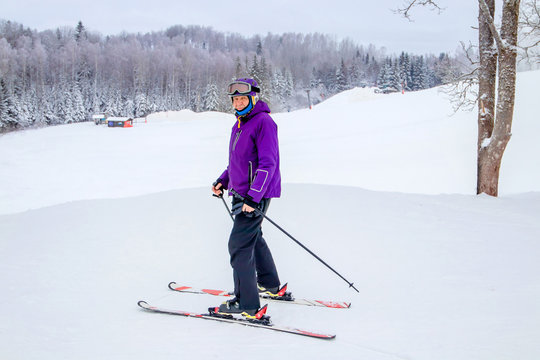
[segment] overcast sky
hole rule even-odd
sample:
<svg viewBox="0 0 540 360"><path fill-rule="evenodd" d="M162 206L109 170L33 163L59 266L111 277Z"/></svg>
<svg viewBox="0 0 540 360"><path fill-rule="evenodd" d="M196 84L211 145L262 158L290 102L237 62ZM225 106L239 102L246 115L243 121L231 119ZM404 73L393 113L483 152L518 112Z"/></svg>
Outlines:
<svg viewBox="0 0 540 360"><path fill-rule="evenodd" d="M90 31L98 31L105 35L127 32L144 32L164 30L173 25L197 25L208 26L218 31L239 33L248 36L256 34L264 35L268 33L279 34L287 32L306 33L318 32L333 35L339 40L348 37L360 45L374 44L378 47L386 47L389 53L396 53L403 50L418 54L448 52L453 53L459 46L459 40L476 42L477 35L471 27L477 25L477 2L469 0L439 0L438 3L446 9L440 14L419 7L412 12L414 22L410 22L392 11L404 4L405 0L324 0L297 1L293 0L228 1L220 0L117 0L90 0L83 3L71 0L0 0L0 18L17 22L33 29L42 30L66 26L75 27L79 19Z"/></svg>

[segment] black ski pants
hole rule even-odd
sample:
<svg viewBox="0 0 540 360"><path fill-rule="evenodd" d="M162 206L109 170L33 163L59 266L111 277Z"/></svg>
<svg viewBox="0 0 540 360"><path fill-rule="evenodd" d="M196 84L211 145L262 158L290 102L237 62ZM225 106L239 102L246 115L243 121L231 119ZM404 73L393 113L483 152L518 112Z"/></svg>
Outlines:
<svg viewBox="0 0 540 360"><path fill-rule="evenodd" d="M247 310L258 309L260 306L257 283L267 288L280 286L280 282L272 255L263 236L261 225L264 217L255 213L247 214L240 212L235 218L233 228L231 232L228 245L230 257L230 262L233 269L234 287L235 296L239 299L241 308ZM262 199L260 205L259 209L266 213L271 199Z"/></svg>

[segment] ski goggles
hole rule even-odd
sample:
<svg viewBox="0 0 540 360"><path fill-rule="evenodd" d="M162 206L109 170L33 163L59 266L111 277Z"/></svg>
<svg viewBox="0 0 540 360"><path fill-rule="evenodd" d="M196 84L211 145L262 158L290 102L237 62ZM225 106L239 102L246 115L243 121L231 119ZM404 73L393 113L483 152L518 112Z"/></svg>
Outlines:
<svg viewBox="0 0 540 360"><path fill-rule="evenodd" d="M227 90L228 95L232 96L236 94L241 95L247 95L251 92L260 92L259 88L255 86L253 86L249 83L241 81L236 81L229 84Z"/></svg>

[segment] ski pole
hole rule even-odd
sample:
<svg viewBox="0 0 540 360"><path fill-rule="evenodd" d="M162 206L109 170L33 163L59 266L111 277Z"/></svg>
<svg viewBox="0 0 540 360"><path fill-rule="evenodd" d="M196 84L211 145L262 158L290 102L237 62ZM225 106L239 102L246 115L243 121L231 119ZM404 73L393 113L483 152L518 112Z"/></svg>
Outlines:
<svg viewBox="0 0 540 360"><path fill-rule="evenodd" d="M223 197L223 190L222 193L219 195L217 195L213 194L212 196L219 198L223 201L224 206L226 207L227 211L231 218L234 223L234 218L232 212L230 211L228 206L224 198Z"/></svg>
<svg viewBox="0 0 540 360"><path fill-rule="evenodd" d="M352 288L359 293L359 291L355 286L354 288L354 283L349 282L349 281L329 265L323 260L304 245L267 216L266 217L265 213L257 208L254 209L257 214L261 215L285 234L310 254L318 260L332 271L342 279ZM235 196L242 201L246 200L242 196L232 189L229 190ZM232 214L229 212L229 213L232 219ZM228 211L228 206L227 209Z"/></svg>

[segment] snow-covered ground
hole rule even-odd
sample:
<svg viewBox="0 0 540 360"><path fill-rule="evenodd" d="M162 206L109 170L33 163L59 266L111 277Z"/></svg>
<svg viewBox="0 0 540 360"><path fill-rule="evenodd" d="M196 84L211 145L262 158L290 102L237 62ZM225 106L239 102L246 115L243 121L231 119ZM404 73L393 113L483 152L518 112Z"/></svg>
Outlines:
<svg viewBox="0 0 540 360"><path fill-rule="evenodd" d="M269 312L274 322L338 334L331 342L237 326L142 312L135 303L139 300L190 311L201 311L222 301L216 297L173 293L167 289L168 282L226 290L232 283L226 244L231 222L221 202L210 196L209 185L226 166L228 137L234 118L229 114L180 112L155 114L128 130L85 123L8 134L0 137L0 298L0 359L237 359L286 357L296 359L538 359L540 355L540 192L540 155L538 105L535 89L540 80L540 71L519 74L513 135L503 160L499 199L475 195L476 118L474 113L453 113L446 97L435 89L409 94L375 95L368 89L355 89L338 95L311 109L273 115L279 125L284 197L273 202L268 215L356 284L360 295L268 223L263 227L281 276L296 296L351 301L351 310L337 310L270 303Z"/></svg>

